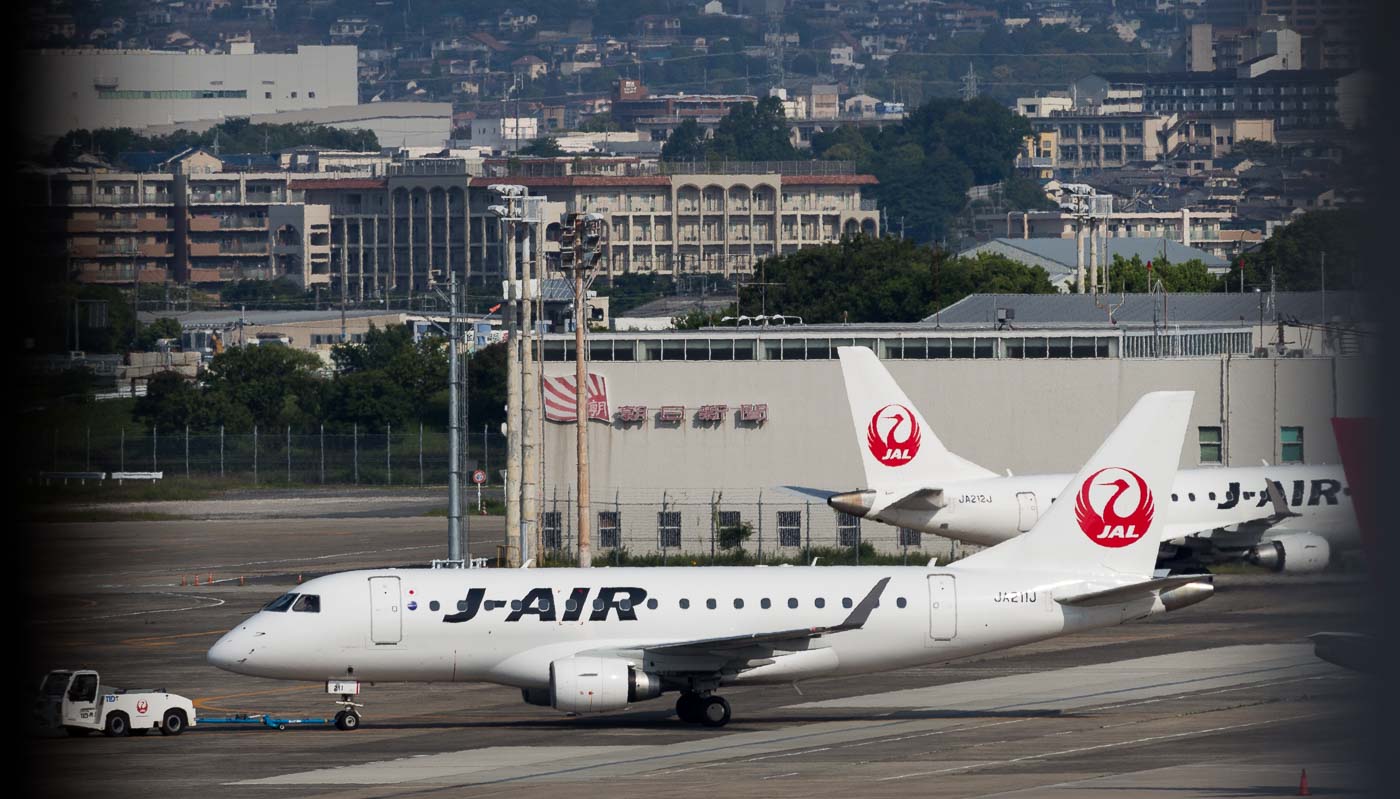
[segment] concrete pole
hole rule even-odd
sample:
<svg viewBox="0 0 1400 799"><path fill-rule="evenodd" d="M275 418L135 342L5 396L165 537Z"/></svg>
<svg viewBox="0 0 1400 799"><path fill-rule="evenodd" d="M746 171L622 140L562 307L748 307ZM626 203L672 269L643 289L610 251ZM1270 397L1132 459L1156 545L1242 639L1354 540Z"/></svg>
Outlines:
<svg viewBox="0 0 1400 799"><path fill-rule="evenodd" d="M531 246L534 226L527 222L521 245L520 262L522 278L522 373L522 427L521 530L522 538L529 543L529 553L538 558L541 553L539 538L539 504L537 479L538 463L538 449L536 445L538 406L538 370L534 355L534 340L535 330L533 308L534 293L531 283L533 275ZM522 563L526 557L522 546Z"/></svg>
<svg viewBox="0 0 1400 799"><path fill-rule="evenodd" d="M587 316L587 303L583 264L583 255L580 247L576 252L574 273L576 369L576 430L578 501L578 566L584 568L591 567L590 488L588 450L587 375L586 346Z"/></svg>
<svg viewBox="0 0 1400 799"><path fill-rule="evenodd" d="M503 224L504 269L507 285L507 293L505 306L509 356L507 372L507 471L504 495L506 506L506 540L508 547L513 534L521 534L520 482L521 478L521 450L520 443L522 407L522 395L520 334L517 324L517 297L513 223L506 220ZM520 566L524 554L523 537L517 541L518 548L513 557L508 556L507 565L513 567Z"/></svg>
<svg viewBox="0 0 1400 799"><path fill-rule="evenodd" d="M1090 284L1092 293L1097 293L1099 288L1099 248L1098 244L1099 228L1097 219L1091 219L1089 223L1090 264Z"/></svg>
<svg viewBox="0 0 1400 799"><path fill-rule="evenodd" d="M461 485L461 459L459 449L461 438L460 399L460 369L458 343L458 296L455 270L449 270L450 313L449 326L449 377L450 381L449 404L449 487L448 560L462 560L461 511L460 489ZM421 430L420 426L420 476L421 472Z"/></svg>
<svg viewBox="0 0 1400 799"><path fill-rule="evenodd" d="M1085 292L1084 250L1083 223L1083 219L1076 219L1075 226L1076 268L1076 291L1081 294Z"/></svg>

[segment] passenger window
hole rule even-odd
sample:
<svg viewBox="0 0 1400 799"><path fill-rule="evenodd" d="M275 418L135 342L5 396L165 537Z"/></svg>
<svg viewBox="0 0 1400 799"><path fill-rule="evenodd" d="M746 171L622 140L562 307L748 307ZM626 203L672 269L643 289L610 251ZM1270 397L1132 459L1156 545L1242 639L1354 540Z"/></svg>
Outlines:
<svg viewBox="0 0 1400 799"><path fill-rule="evenodd" d="M466 610L467 604L465 600L458 600L456 603L456 607L459 612ZM486 604L486 608L487 610L491 609L492 602L488 601Z"/></svg>
<svg viewBox="0 0 1400 799"><path fill-rule="evenodd" d="M440 608L440 603L435 600L429 603L429 609L432 611L438 611Z"/></svg>
<svg viewBox="0 0 1400 799"><path fill-rule="evenodd" d="M762 598L760 604L762 609L767 609L771 608L771 600L767 598Z"/></svg>
<svg viewBox="0 0 1400 799"><path fill-rule="evenodd" d="M293 612L319 613L320 609L319 595L301 595L292 608Z"/></svg>
<svg viewBox="0 0 1400 799"><path fill-rule="evenodd" d="M269 612L285 612L290 608L300 594L294 593L287 593L274 600L264 607L263 610Z"/></svg>
<svg viewBox="0 0 1400 799"><path fill-rule="evenodd" d="M852 599L848 597L844 597L842 600L842 607L847 609L851 608L853 604Z"/></svg>
<svg viewBox="0 0 1400 799"><path fill-rule="evenodd" d="M567 600L566 599L565 608L567 612L574 612L578 610L578 604L576 600L571 598Z"/></svg>
<svg viewBox="0 0 1400 799"><path fill-rule="evenodd" d="M818 598L814 599L814 603L817 608L824 608L825 604L824 598Z"/></svg>
<svg viewBox="0 0 1400 799"><path fill-rule="evenodd" d="M621 599L618 604L619 611L624 612L629 612L631 609L631 603L629 599ZM549 609L546 606L545 610Z"/></svg>
<svg viewBox="0 0 1400 799"><path fill-rule="evenodd" d="M795 598L789 598L788 603L788 607L791 609L796 609L798 606L798 600Z"/></svg>
<svg viewBox="0 0 1400 799"><path fill-rule="evenodd" d="M1172 501L1174 502L1178 501L1178 495L1174 493L1171 496Z"/></svg>
<svg viewBox="0 0 1400 799"><path fill-rule="evenodd" d="M712 598L706 600L706 607L712 610L716 609L717 605L716 600Z"/></svg>
<svg viewBox="0 0 1400 799"><path fill-rule="evenodd" d="M735 598L733 601L733 605L735 609L741 609L744 607L744 603L743 599L739 598Z"/></svg>
<svg viewBox="0 0 1400 799"><path fill-rule="evenodd" d="M647 608L653 610L658 607L658 600L654 599L648 599L646 604Z"/></svg>
<svg viewBox="0 0 1400 799"><path fill-rule="evenodd" d="M542 600L539 605L539 610L542 612L549 612L551 609L551 602L548 600Z"/></svg>
<svg viewBox="0 0 1400 799"><path fill-rule="evenodd" d="M600 599L595 599L592 603L592 609L595 611L603 611L605 607L604 602Z"/></svg>
<svg viewBox="0 0 1400 799"><path fill-rule="evenodd" d="M511 600L510 606L512 611L519 611L523 608L520 600Z"/></svg>
<svg viewBox="0 0 1400 799"><path fill-rule="evenodd" d="M907 604L905 597L898 597L897 600L897 607L901 608L905 608Z"/></svg>
<svg viewBox="0 0 1400 799"><path fill-rule="evenodd" d="M1214 492L1209 492L1208 496L1211 501L1215 501L1216 499L1216 493Z"/></svg>
<svg viewBox="0 0 1400 799"><path fill-rule="evenodd" d="M689 608L690 604L688 599L684 598L679 601L679 607L684 610Z"/></svg>
<svg viewBox="0 0 1400 799"><path fill-rule="evenodd" d="M1196 501L1196 497L1194 493L1189 493L1188 496L1189 501L1193 502Z"/></svg>

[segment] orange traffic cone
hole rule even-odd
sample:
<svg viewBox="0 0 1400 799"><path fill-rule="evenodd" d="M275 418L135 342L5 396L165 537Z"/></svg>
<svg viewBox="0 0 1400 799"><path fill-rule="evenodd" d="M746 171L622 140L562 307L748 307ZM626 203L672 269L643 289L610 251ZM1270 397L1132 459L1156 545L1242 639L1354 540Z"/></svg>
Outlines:
<svg viewBox="0 0 1400 799"><path fill-rule="evenodd" d="M303 580L301 575L299 572L297 579L297 584L301 584Z"/></svg>
<svg viewBox="0 0 1400 799"><path fill-rule="evenodd" d="M1311 796L1307 778L1306 769L1303 769L1301 776L1300 783L1297 795L1300 796Z"/></svg>
<svg viewBox="0 0 1400 799"><path fill-rule="evenodd" d="M214 580L212 573L209 573L207 581L207 584L213 585L211 584L215 581Z"/></svg>
<svg viewBox="0 0 1400 799"><path fill-rule="evenodd" d="M197 588L200 584L199 577L198 573L194 575L193 585Z"/></svg>
<svg viewBox="0 0 1400 799"><path fill-rule="evenodd" d="M181 577L181 586L186 588L187 584L187 576L183 575Z"/></svg>

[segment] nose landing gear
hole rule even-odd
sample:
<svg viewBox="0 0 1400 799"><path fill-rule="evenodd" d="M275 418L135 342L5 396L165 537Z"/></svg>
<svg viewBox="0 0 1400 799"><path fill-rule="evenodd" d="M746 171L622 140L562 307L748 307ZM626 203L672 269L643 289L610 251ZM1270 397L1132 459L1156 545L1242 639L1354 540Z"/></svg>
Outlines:
<svg viewBox="0 0 1400 799"><path fill-rule="evenodd" d="M688 723L699 723L708 727L722 727L728 723L732 715L730 705L723 697L686 692L681 694L676 704L676 712L681 721Z"/></svg>
<svg viewBox="0 0 1400 799"><path fill-rule="evenodd" d="M358 729L362 720L357 709L365 706L351 700L351 694L342 694L340 699L335 703L343 708L334 715L334 722L337 729L344 731L352 731Z"/></svg>

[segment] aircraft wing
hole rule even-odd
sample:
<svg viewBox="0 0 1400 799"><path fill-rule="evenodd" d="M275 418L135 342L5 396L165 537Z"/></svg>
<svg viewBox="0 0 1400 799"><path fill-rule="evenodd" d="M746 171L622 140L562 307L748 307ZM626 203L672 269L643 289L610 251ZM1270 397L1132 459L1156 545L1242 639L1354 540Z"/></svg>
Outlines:
<svg viewBox="0 0 1400 799"><path fill-rule="evenodd" d="M1266 480L1265 493L1270 501L1269 505L1259 508L1259 515L1243 520L1233 518L1221 521L1219 525L1212 526L1198 522L1193 524L1183 523L1169 523L1163 537L1163 541L1170 541L1212 531L1218 527L1236 527L1235 534L1252 534L1257 537L1285 519L1298 516L1296 512L1291 511L1283 494L1277 483L1271 480Z"/></svg>
<svg viewBox="0 0 1400 799"><path fill-rule="evenodd" d="M669 672L717 673L723 671L738 671L772 661L766 659L777 649L803 649L806 642L819 637L863 627L890 579L886 577L879 580L843 621L836 625L778 630L740 635L643 644L632 647L618 647L587 654L634 656L647 659L665 659L670 665Z"/></svg>
<svg viewBox="0 0 1400 799"><path fill-rule="evenodd" d="M1055 601L1062 605L1075 606L1087 606L1110 605L1141 598L1147 598L1158 592L1180 587L1192 583L1212 581L1210 575L1194 574L1160 578L1062 597L1056 597Z"/></svg>

